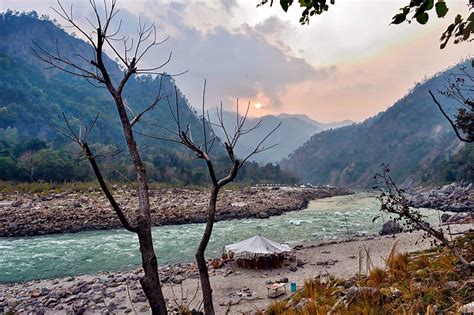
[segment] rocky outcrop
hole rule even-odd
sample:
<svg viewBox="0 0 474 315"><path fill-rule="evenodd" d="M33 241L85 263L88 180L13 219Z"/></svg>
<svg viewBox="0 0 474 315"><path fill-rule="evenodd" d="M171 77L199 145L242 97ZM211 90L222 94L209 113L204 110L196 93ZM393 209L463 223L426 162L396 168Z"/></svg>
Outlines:
<svg viewBox="0 0 474 315"><path fill-rule="evenodd" d="M452 215L446 214L446 213L441 216L441 220L443 224L465 224L474 223L474 212L470 212L472 213L457 213Z"/></svg>
<svg viewBox="0 0 474 315"><path fill-rule="evenodd" d="M453 184L446 185L438 189L433 189L426 191L417 193L412 196L410 200L410 206L418 208L423 207L437 209L445 211L462 212L474 212L474 188L472 183L466 186L456 183L451 183Z"/></svg>
<svg viewBox="0 0 474 315"><path fill-rule="evenodd" d="M21 194L0 195L0 237L15 236L29 236L53 233L75 232L87 230L98 230L120 228L120 223L105 197L100 191L91 191L87 193L54 193L44 196ZM248 188L237 190L223 190L219 196L216 220L240 219L253 217L264 218L306 208L311 200L338 195L351 194L347 189L326 186L313 188ZM194 223L202 223L206 221L206 212L209 194L208 190L197 190L173 188L150 191L151 216L153 225L164 225ZM138 203L135 192L124 187L115 187L113 192L118 202L129 218L133 217Z"/></svg>

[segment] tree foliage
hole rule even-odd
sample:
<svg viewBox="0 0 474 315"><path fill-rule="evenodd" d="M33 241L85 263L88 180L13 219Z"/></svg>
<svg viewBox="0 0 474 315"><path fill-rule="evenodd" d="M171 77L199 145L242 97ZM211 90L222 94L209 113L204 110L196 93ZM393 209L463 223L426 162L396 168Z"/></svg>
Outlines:
<svg viewBox="0 0 474 315"><path fill-rule="evenodd" d="M410 22L414 20L423 25L429 22L430 15L434 11L437 18L444 18L449 10L447 3L443 0L428 0L410 0L409 4L401 8L399 13L393 16L391 24L400 24L404 22ZM441 41L440 48L444 48L452 37L454 44L466 41L471 41L470 37L474 32L474 11L466 18L458 14L453 21L442 34L440 40ZM327 0L299 0L298 3L303 10L299 20L301 24L309 24L310 18L315 15L319 15L329 10L329 4L335 4L335 0L325 1ZM286 12L295 2L294 0L280 0L280 6ZM258 7L269 3L271 7L274 1L272 0L259 0ZM470 9L474 8L474 0L468 0L468 6Z"/></svg>

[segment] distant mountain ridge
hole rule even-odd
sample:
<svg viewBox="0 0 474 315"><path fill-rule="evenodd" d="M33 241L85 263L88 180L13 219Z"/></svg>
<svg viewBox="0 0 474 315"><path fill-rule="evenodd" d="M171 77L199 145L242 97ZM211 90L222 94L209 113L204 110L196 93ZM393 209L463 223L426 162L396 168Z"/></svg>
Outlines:
<svg viewBox="0 0 474 315"><path fill-rule="evenodd" d="M373 184L373 175L380 170L380 163L387 163L391 166L392 174L397 181L407 184L428 180L436 174L436 167L442 161L450 158L465 147L471 151L472 145L467 146L457 140L451 127L439 111L429 95L428 90L437 91L445 87L446 82L442 77L463 66L472 73L471 61L469 60L434 76L423 83L419 83L405 96L396 102L392 107L361 123L319 133L314 135L280 164L283 168L294 172L300 176L303 181L318 184L326 184L359 187L366 187ZM442 95L438 94L439 99L447 111L452 114L458 107L456 101Z"/></svg>
<svg viewBox="0 0 474 315"><path fill-rule="evenodd" d="M284 119L291 118L299 119L303 121L305 121L316 126L322 130L333 129L349 125L354 124L354 121L348 119L340 121L328 123L322 123L314 120L309 117L305 114L294 114L280 113L282 114L274 115L276 117Z"/></svg>
<svg viewBox="0 0 474 315"><path fill-rule="evenodd" d="M314 120L303 114L289 114L283 113L276 115L267 115L260 117L247 117L245 126L248 127L254 126L260 120L262 120L260 127L254 132L243 135L235 150L239 156L245 156L259 143L261 139L280 123L282 124L264 143L265 147L276 144L275 148L265 151L253 156L253 160L262 163L266 163L270 162L275 163L286 157L293 151L305 142L314 134L328 129L342 127L354 122L347 120L341 122L327 123L321 123ZM225 123L229 130L235 129L236 119L236 112L223 111L223 118ZM217 122L217 113L210 113L210 118L211 122ZM215 131L220 137L224 137L223 132L216 127Z"/></svg>

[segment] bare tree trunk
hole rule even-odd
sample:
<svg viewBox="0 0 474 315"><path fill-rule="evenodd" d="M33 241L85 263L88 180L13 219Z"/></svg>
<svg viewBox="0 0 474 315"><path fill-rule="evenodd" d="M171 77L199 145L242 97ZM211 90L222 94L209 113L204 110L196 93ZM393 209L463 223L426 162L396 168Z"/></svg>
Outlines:
<svg viewBox="0 0 474 315"><path fill-rule="evenodd" d="M152 239L151 228L151 220L149 199L148 182L145 168L141 159L128 117L125 111L125 106L121 96L110 92L115 100L122 123L124 134L128 149L137 173L137 180L138 184L137 191L139 203L137 229L137 233L139 240L142 259L142 265L144 272L144 277L139 280L152 308L152 314L167 314L167 309L161 287L158 271L157 259L155 253Z"/></svg>
<svg viewBox="0 0 474 315"><path fill-rule="evenodd" d="M217 199L219 188L217 187L213 187L211 193L209 205L208 214L205 230L203 234L195 255L199 273L200 277L201 287L203 299L204 309L204 313L207 315L214 315L215 313L213 304L212 293L212 288L210 282L207 265L205 258L205 251L209 242L211 236L214 223Z"/></svg>
<svg viewBox="0 0 474 315"><path fill-rule="evenodd" d="M151 233L151 227L145 222L143 222L146 226L139 228L137 233L139 238L141 256L142 258L142 266L144 271L144 275L140 280L141 285L149 302L153 315L167 314L167 308L161 288L158 270L157 259L155 255Z"/></svg>
<svg viewBox="0 0 474 315"><path fill-rule="evenodd" d="M105 1L105 19L101 17L95 2L89 1L96 16L95 24L88 20L95 29L95 35L90 34L79 26L73 18L72 9L68 12L58 0L58 9L52 9L82 34L92 46L94 53L93 59L77 54L80 59L86 63L83 65L74 63L69 59L61 55L57 46L56 56L48 52L35 43L34 55L51 66L72 75L95 81L106 88L114 100L121 123L128 151L136 172L138 207L135 214L134 222L129 222L126 216L108 188L95 159L87 143L87 138L97 119L98 115L89 127L85 127L85 133L81 128L78 134L73 129L63 112L63 116L70 132L69 137L81 146L92 167L102 189L123 226L128 230L137 234L139 239L144 276L139 280L147 297L153 314L168 314L159 277L157 260L154 249L151 230L151 219L147 173L135 141L132 128L140 119L142 115L154 108L161 98L161 86L157 96L148 107L135 116L131 110L133 116L131 120L126 112L128 108L123 100L122 93L129 79L142 73L149 73L161 74L156 71L168 63L169 59L160 66L146 69L139 69L136 64L150 48L160 44L156 39L156 30L155 26L146 27L140 23L140 27L137 42L128 47L126 43L126 38L115 37L121 28L109 33L110 23L118 11L116 7L116 1L112 0L108 9ZM104 62L104 45L108 45L116 55L123 65L125 70L123 76L117 84L113 82ZM118 40L124 42L125 50L122 56L112 43ZM127 53L134 54L127 57ZM96 69L91 70L90 66Z"/></svg>

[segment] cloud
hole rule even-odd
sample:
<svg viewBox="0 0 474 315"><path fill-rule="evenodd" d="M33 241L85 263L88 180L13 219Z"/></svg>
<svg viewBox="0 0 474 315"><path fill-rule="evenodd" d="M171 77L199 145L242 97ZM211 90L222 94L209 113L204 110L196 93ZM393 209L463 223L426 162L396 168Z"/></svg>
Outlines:
<svg viewBox="0 0 474 315"><path fill-rule="evenodd" d="M197 106L200 102L203 82L206 78L208 88L206 92L208 104L215 106L222 100L228 107L232 107L237 98L261 102L269 110L278 110L281 106L280 98L285 94L288 87L294 84L308 80L314 81L326 79L335 71L335 67L315 68L303 59L294 56L290 48L283 43L273 44L262 35L262 29L273 23L277 26L278 21L270 21L257 27L252 27L246 24L232 30L221 26L214 27L206 31L202 31L183 22L182 14L186 11L182 6L179 10L170 9L166 15L161 17L161 23L167 24L169 28L174 29L171 37L163 48L173 51L173 60L168 70L174 72L189 71L185 75L175 78L180 87L190 99L192 105ZM146 62L156 62L157 53L148 55Z"/></svg>
<svg viewBox="0 0 474 315"><path fill-rule="evenodd" d="M421 26L416 23L397 25L389 25L392 16L408 0L388 0L384 1L360 0L338 2L325 14L314 17L309 25L299 25L298 20L301 13L299 6L294 6L285 14L278 5L256 8L253 1L239 0L186 1L182 0L163 0L133 1L121 0L117 2L121 9L122 32L134 36L139 17L148 23L155 22L159 36L170 35L170 40L151 52L144 61L146 66L161 64L173 50L172 62L163 69L172 74L189 70L185 75L176 77L179 88L185 93L193 106L200 106L203 80L207 79L207 103L211 108L222 100L230 109L238 96L242 101L251 100L264 106L251 114L304 113L318 120L327 121L346 119L361 120L387 108L418 80L458 61L463 57L472 56L473 50L468 44L452 45L443 50L439 50L438 37L458 12L466 13L465 0L453 2L445 19L431 19L429 25ZM40 13L57 17L48 7L56 5L54 0L1 0L0 9L36 10ZM73 1L77 18L91 14L88 1ZM64 0L67 8L73 0Z"/></svg>
<svg viewBox="0 0 474 315"><path fill-rule="evenodd" d="M237 0L221 0L221 5L224 10L227 14L232 14L233 12L238 6Z"/></svg>

